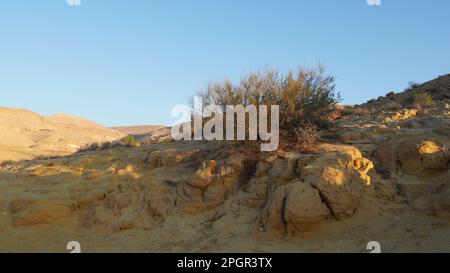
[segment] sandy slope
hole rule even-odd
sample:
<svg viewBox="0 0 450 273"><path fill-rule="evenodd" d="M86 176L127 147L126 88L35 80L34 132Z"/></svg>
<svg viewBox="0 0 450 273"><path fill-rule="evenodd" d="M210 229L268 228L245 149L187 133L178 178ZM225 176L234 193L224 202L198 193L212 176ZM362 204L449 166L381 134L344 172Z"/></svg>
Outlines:
<svg viewBox="0 0 450 273"><path fill-rule="evenodd" d="M56 156L67 155L73 153L86 144L97 142L101 142L114 141L124 137L124 134L104 127L82 118L63 114L59 114L47 117L42 116L27 110L8 108L0 108L0 161L30 159L37 156Z"/></svg>
<svg viewBox="0 0 450 273"><path fill-rule="evenodd" d="M450 252L450 155L446 147L450 146L450 111L440 108L424 114L409 110L368 116L353 115L344 117L338 124L334 141L322 144L316 154L302 154L294 148L273 153L263 153L256 156L243 147L223 142L201 142L157 143L134 148L119 148L79 154L69 157L7 165L0 172L0 252L65 252L66 243L73 240L81 242L83 252L281 252L368 252L366 246L369 241L379 241L383 252Z"/></svg>
<svg viewBox="0 0 450 273"><path fill-rule="evenodd" d="M153 144L136 147L119 147L96 151L78 153L72 156L0 165L0 252L65 252L66 242L79 241L83 252L366 252L368 241L379 241L382 252L450 252L450 109L449 102L450 86L444 85L439 92L438 100L432 108L419 111L415 109L378 110L374 112L351 112L342 116L327 133L315 153L303 153L290 143L285 143L277 152L257 153L244 143L194 141L166 143L167 127L143 135ZM78 118L64 115L45 117L24 110L0 109L1 148L9 156L23 157L37 151L70 152L69 145L123 135ZM399 94L398 101L402 101L405 94ZM395 96L387 99L397 100Z"/></svg>

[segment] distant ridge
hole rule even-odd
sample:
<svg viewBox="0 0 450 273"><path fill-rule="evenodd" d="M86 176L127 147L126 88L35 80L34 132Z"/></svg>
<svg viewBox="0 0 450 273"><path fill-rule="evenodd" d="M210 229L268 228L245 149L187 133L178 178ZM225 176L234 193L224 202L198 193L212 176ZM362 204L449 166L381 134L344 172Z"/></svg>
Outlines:
<svg viewBox="0 0 450 273"><path fill-rule="evenodd" d="M92 143L100 143L114 141L123 138L125 134L102 126L86 119L75 116L64 114L58 114L46 117L28 110L2 107L0 107L0 161L13 160L25 160L43 156L60 156L72 154L82 147Z"/></svg>
<svg viewBox="0 0 450 273"><path fill-rule="evenodd" d="M128 126L112 127L110 128L121 132L130 136L136 137L142 144L148 144L164 140L170 139L170 127L162 125L141 125L139 126Z"/></svg>
<svg viewBox="0 0 450 273"><path fill-rule="evenodd" d="M128 135L138 135L147 134L149 133L165 127L164 125L138 125L136 126L123 126L111 127L111 129L121 132Z"/></svg>
<svg viewBox="0 0 450 273"><path fill-rule="evenodd" d="M372 99L365 103L359 106L366 107L374 107L376 108L382 106L390 101L394 101L404 106L412 105L413 103L411 99L414 94L422 92L426 92L432 97L435 102L450 100L450 74L447 74L421 84L414 84L405 90L399 93L391 92L384 96L382 96L376 99Z"/></svg>

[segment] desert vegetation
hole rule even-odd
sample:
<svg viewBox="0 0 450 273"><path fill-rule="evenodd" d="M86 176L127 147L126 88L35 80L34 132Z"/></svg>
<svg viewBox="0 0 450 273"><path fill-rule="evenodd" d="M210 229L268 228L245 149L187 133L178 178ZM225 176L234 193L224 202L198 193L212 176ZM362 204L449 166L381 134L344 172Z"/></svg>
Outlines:
<svg viewBox="0 0 450 273"><path fill-rule="evenodd" d="M335 91L335 78L325 73L325 69L320 66L313 68L299 68L296 70L289 70L285 75L274 69L267 69L247 74L242 77L239 82L235 83L229 80L209 83L206 88L196 95L201 98L204 106L213 104L221 107L224 113L227 105L242 105L245 107L249 105L279 105L280 113L280 129L289 135L295 137L299 137L298 132L307 133L312 133L312 131L328 127L331 119L339 118L336 114L336 105L341 101L340 94ZM312 144L309 139L305 141L309 143Z"/></svg>
<svg viewBox="0 0 450 273"><path fill-rule="evenodd" d="M434 103L432 98L429 93L424 92L421 92L414 94L412 97L414 105L418 110L425 108L423 107L428 107L433 105Z"/></svg>
<svg viewBox="0 0 450 273"><path fill-rule="evenodd" d="M79 149L78 153L87 152L100 151L110 149L124 147L139 147L140 145L140 141L135 137L131 136L127 136L118 141L110 142L98 143L94 143L86 145L80 149Z"/></svg>
<svg viewBox="0 0 450 273"><path fill-rule="evenodd" d="M131 147L138 147L140 144L139 140L135 137L131 136L128 136L123 139L122 138L122 142L124 142L126 146Z"/></svg>
<svg viewBox="0 0 450 273"><path fill-rule="evenodd" d="M315 152L317 149L317 145L319 142L321 138L321 132L318 128L316 124L308 123L297 129L297 146L301 152Z"/></svg>
<svg viewBox="0 0 450 273"><path fill-rule="evenodd" d="M404 90L406 91L418 88L418 87L422 84L414 81L410 81L408 84L408 87Z"/></svg>

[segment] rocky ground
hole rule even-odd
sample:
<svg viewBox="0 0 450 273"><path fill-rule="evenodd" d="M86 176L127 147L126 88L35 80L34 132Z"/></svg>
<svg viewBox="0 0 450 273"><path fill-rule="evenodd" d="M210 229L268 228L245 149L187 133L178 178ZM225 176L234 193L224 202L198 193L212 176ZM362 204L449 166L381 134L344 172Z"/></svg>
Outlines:
<svg viewBox="0 0 450 273"><path fill-rule="evenodd" d="M83 252L326 252L368 252L366 246L369 241L379 241L383 252L450 252L450 112L448 105L440 104L433 108L421 111L410 109L381 112L369 115L349 114L336 121L335 129L327 134L324 141L315 153L300 153L296 148L284 149L271 153L252 153L244 145L226 142L164 142L132 148L122 147L94 152L84 152L68 157L17 163L3 164L0 173L0 252L65 252L66 242L80 241Z"/></svg>

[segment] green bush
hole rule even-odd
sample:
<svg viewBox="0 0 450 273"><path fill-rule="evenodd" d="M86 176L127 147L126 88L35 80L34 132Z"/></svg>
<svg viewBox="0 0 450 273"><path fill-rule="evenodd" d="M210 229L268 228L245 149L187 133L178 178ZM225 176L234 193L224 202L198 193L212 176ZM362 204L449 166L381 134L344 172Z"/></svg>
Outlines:
<svg viewBox="0 0 450 273"><path fill-rule="evenodd" d="M221 106L224 112L227 105L243 105L244 107L250 105L279 105L280 111L280 128L293 133L299 128L306 124L314 124L320 127L328 126L329 120L329 116L335 109L336 104L340 101L340 95L335 93L335 80L333 76L325 75L323 68L321 66L311 69L305 69L301 68L295 71L290 70L284 75L280 74L277 70L266 70L246 75L236 84L228 80L220 82L210 83L206 88L197 95L202 98L203 105L209 105L213 104Z"/></svg>
<svg viewBox="0 0 450 273"><path fill-rule="evenodd" d="M135 137L131 136L128 136L122 139L122 141L127 145L125 146L134 147L138 147L140 144L139 140Z"/></svg>
<svg viewBox="0 0 450 273"><path fill-rule="evenodd" d="M412 98L415 106L418 109L423 109L421 108L432 106L434 103L432 98L428 93L424 92L422 92L414 94Z"/></svg>

